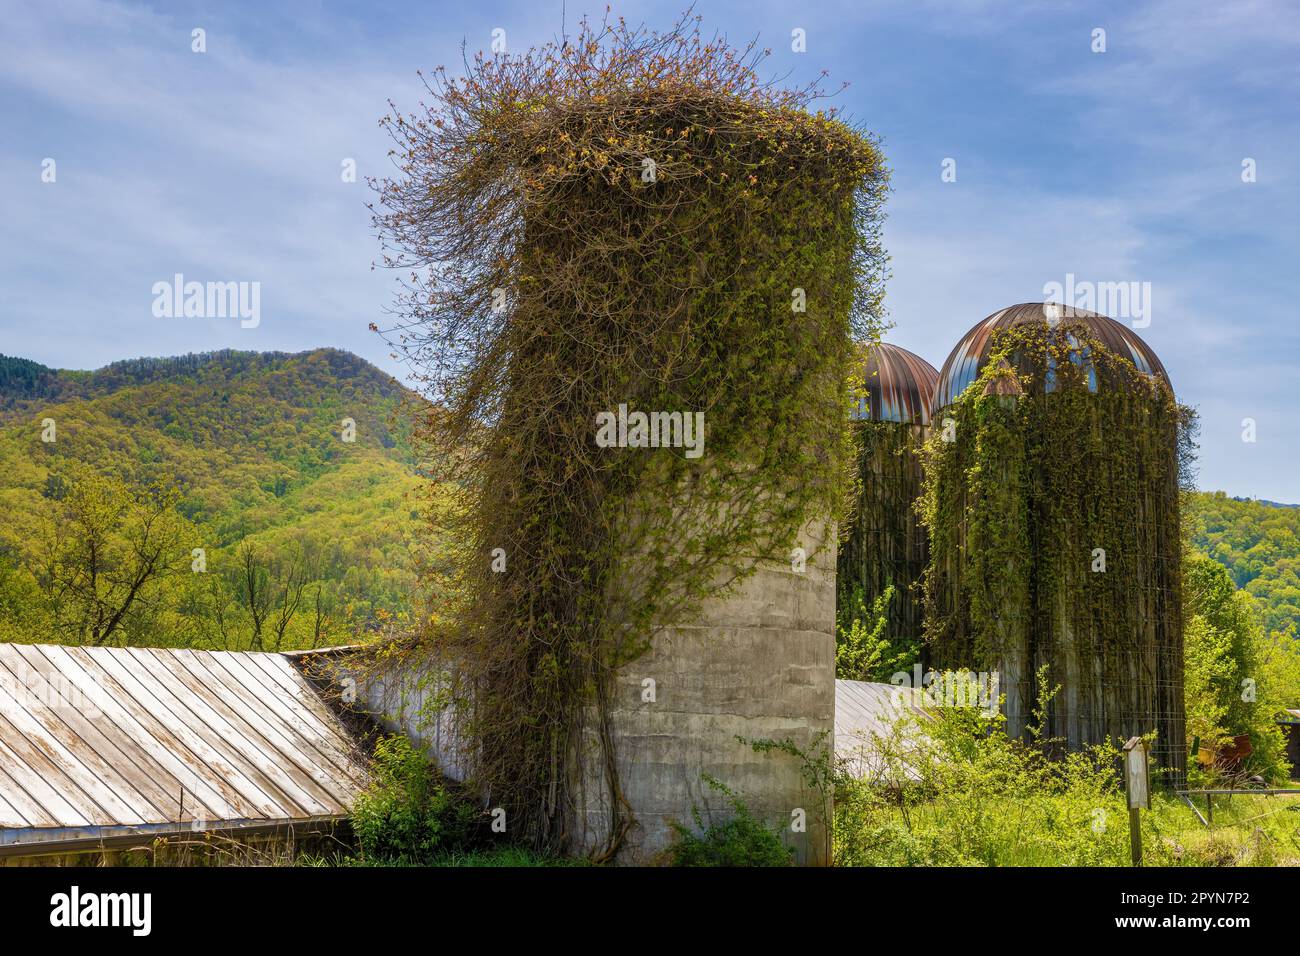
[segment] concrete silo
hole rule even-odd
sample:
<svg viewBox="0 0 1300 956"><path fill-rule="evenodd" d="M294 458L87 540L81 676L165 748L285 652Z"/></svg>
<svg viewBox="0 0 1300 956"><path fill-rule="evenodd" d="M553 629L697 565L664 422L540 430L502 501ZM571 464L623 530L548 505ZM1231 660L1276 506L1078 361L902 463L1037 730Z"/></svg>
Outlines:
<svg viewBox="0 0 1300 956"><path fill-rule="evenodd" d="M467 780L498 810L513 841L546 852L586 851L596 861L648 858L667 846L674 821L692 827L694 809L740 812L706 780L713 777L783 833L808 862L825 858L823 815L802 791L801 762L787 750L829 746L834 704L834 530L851 452L844 389L856 340L878 328L887 258L878 234L889 175L875 137L824 108L812 92L759 78L747 56L681 22L665 33L610 23L523 54L475 60L466 79L431 88L432 105L389 123L399 172L380 183L376 217L387 264L416 276L399 287L402 349L426 369L433 406L421 429L445 497L429 510L448 553L429 574L438 610L419 636L421 654L455 664ZM756 753L748 740L791 744L779 753Z"/></svg>
<svg viewBox="0 0 1300 956"><path fill-rule="evenodd" d="M911 352L889 343L875 343L868 348L861 368L862 392L854 417L858 457L858 489L850 522L842 531L837 564L837 607L841 615L862 607L868 611L891 584L895 589L887 611L886 637L897 646L900 642L920 641L922 630L922 596L919 590L928 555L927 537L914 507L922 485L920 449L930 427L930 409L938 373L928 362Z"/></svg>
<svg viewBox="0 0 1300 956"><path fill-rule="evenodd" d="M674 822L693 828L692 808L698 808L705 823L723 820L733 812L727 797L706 782L711 777L732 789L754 816L781 832L798 865L829 865L829 795L808 787L800 760L786 753L760 753L743 741L788 740L804 752L819 753L833 749L835 690L835 527L807 528L798 543L808 557L801 571L788 562L768 560L735 588L706 600L691 620L659 632L647 653L619 670L612 692L609 731L614 740L619 786L633 821L616 859L625 865L657 862L676 837ZM605 843L611 818L607 782L601 777L594 723L586 734L589 753L577 808L578 844L590 849Z"/></svg>

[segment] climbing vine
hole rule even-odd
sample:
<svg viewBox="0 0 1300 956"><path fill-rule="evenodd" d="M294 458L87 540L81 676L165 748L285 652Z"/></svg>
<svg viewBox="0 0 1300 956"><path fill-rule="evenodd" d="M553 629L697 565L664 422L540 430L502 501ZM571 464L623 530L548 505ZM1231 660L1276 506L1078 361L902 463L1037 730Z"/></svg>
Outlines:
<svg viewBox="0 0 1300 956"><path fill-rule="evenodd" d="M1184 457L1180 440L1189 417L1163 379L1142 373L1131 361L1108 351L1084 323L1067 322L1051 329L1045 321L996 332L985 369L950 408L941 410L925 449L925 488L919 507L930 538L931 559L926 574L926 641L936 667L1000 670L1011 732L1016 733L1037 704L1033 676L1042 665L1063 691L1047 708L1048 733L1071 745L1158 730L1158 758L1176 773L1183 765L1181 558L1179 479Z"/></svg>
<svg viewBox="0 0 1300 956"><path fill-rule="evenodd" d="M450 491L429 514L436 531L458 549L429 579L441 603L418 652L454 662L475 781L517 838L545 848L570 849L582 806L604 805L613 821L596 856L612 854L631 820L619 781L610 726L614 671L646 650L658 630L686 619L701 600L751 573L760 559L787 560L801 527L836 516L851 459L845 384L852 340L877 334L884 261L878 225L888 178L874 140L826 110L813 110L817 87L786 89L758 77L763 52L702 36L694 19L664 34L631 28L619 21L582 25L577 35L516 56L475 57L461 78L434 73L421 111L385 117L397 173L374 184L383 262L401 273L396 319L384 332L416 369L432 405L422 428L431 479ZM606 447L597 441L598 416L619 410L703 415L700 455L679 447ZM599 802L579 793L594 776L605 791Z"/></svg>
<svg viewBox="0 0 1300 956"><path fill-rule="evenodd" d="M861 666L837 668L837 677L864 680L887 680L894 671L910 666L918 659L923 620L921 584L926 564L927 537L914 508L922 483L920 454L924 438L921 426L907 423L863 420L852 423L857 469L853 506L842 531L837 562L837 614L842 641L857 630L880 631L874 638L884 644L874 666L864 671Z"/></svg>

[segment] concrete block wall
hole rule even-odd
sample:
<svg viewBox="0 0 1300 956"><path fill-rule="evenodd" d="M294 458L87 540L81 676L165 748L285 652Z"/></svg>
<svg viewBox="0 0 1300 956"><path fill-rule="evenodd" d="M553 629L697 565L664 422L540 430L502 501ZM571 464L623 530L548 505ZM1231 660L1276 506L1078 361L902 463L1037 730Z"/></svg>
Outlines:
<svg viewBox="0 0 1300 956"><path fill-rule="evenodd" d="M445 775L454 780L463 780L466 775L466 756L456 724L454 710L443 705L447 681L445 668L432 664L416 665L408 661L369 666L350 672L355 687L356 706L372 716L390 733L403 733L420 747Z"/></svg>

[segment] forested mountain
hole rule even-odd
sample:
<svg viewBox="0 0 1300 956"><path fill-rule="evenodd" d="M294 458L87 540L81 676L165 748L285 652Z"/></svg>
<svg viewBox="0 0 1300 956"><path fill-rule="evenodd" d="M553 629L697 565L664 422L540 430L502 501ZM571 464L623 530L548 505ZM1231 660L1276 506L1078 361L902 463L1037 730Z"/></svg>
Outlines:
<svg viewBox="0 0 1300 956"><path fill-rule="evenodd" d="M1256 599L1266 629L1271 632L1300 634L1300 508L1266 502L1230 498L1222 492L1191 495L1189 511L1185 516L1193 544L1200 550L1227 568L1236 586Z"/></svg>
<svg viewBox="0 0 1300 956"><path fill-rule="evenodd" d="M283 648L360 639L389 622L404 624L412 611L416 569L431 543L418 522L422 484L417 476L409 429L418 399L390 377L350 352L322 349L297 354L230 351L117 362L96 371L59 371L25 359L0 356L0 640ZM1253 597L1268 633L1300 633L1300 508L1232 498L1220 492L1190 495L1186 520L1194 546L1227 568L1235 585Z"/></svg>
<svg viewBox="0 0 1300 956"><path fill-rule="evenodd" d="M322 349L297 354L224 352L119 362L92 372L52 370L27 359L0 358L0 639L272 649L351 640L410 612L418 538L414 535L418 487L409 435L415 397L382 371L348 352Z"/></svg>

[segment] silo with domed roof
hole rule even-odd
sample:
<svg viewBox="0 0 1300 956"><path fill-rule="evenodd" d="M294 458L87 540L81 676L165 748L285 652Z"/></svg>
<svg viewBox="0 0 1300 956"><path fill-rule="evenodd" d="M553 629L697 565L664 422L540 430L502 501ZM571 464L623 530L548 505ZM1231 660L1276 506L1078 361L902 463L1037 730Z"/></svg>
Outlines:
<svg viewBox="0 0 1300 956"><path fill-rule="evenodd" d="M978 323L960 340L940 370L930 413L935 429L951 440L932 442L930 560L926 589L926 635L929 660L937 668L997 673L1011 735L1027 734L1041 711L1042 734L1067 751L1155 732L1154 754L1170 782L1181 779L1185 768L1179 447L1187 412L1176 403L1167 372L1153 350L1131 328L1103 315L1048 303L1025 303L1001 310Z"/></svg>
<svg viewBox="0 0 1300 956"><path fill-rule="evenodd" d="M914 507L921 490L922 474L919 453L930 424L930 408L939 372L918 355L893 344L879 342L866 347L861 367L861 387L854 415L858 462L854 507L841 533L837 563L837 613L842 623L864 613L870 618L874 603L893 587L885 612L887 622L884 636L896 647L920 643L922 632L922 599L920 585L927 558L926 536ZM886 676L854 674L858 678Z"/></svg>

